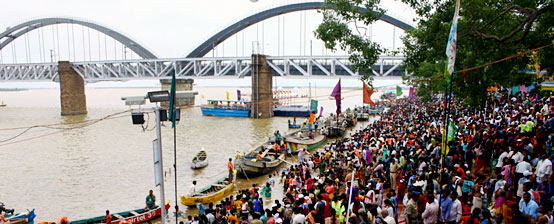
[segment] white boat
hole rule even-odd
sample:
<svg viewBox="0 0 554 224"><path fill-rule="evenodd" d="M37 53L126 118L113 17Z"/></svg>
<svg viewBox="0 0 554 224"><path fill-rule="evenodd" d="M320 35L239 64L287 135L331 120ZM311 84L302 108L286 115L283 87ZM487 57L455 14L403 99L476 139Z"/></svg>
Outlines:
<svg viewBox="0 0 554 224"><path fill-rule="evenodd" d="M193 158L191 166L192 169L198 169L206 167L208 164L207 157L207 153L203 150L199 152L198 151L197 155Z"/></svg>

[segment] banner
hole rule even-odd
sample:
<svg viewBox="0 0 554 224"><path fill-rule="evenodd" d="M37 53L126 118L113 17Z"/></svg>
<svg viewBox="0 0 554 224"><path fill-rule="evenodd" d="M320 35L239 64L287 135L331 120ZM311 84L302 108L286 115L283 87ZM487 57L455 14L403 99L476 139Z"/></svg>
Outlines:
<svg viewBox="0 0 554 224"><path fill-rule="evenodd" d="M336 113L338 116L341 112L341 81L340 78L337 84L334 88L332 94L331 92L331 96L335 98L337 110L336 108Z"/></svg>
<svg viewBox="0 0 554 224"><path fill-rule="evenodd" d="M175 73L172 74L172 79L170 92L169 109L169 117L172 123L172 128L175 128L176 118L176 96L175 98L176 92L176 82Z"/></svg>
<svg viewBox="0 0 554 224"><path fill-rule="evenodd" d="M371 100L371 96L374 92L371 88L370 89L364 81L363 86L363 102L364 104L368 104L372 106L373 106L377 105Z"/></svg>
<svg viewBox="0 0 554 224"><path fill-rule="evenodd" d="M451 27L447 46L446 50L446 54L448 58L447 70L450 75L453 73L455 64L457 45L457 27L459 15L460 0L457 0L456 5L455 12Z"/></svg>
<svg viewBox="0 0 554 224"><path fill-rule="evenodd" d="M317 113L318 101L313 99L311 99L310 106L310 112L313 113Z"/></svg>

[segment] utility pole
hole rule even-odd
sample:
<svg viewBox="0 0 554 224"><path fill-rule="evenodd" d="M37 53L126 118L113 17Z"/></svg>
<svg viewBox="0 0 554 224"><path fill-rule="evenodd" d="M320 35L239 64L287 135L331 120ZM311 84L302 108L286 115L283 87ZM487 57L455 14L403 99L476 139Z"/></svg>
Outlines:
<svg viewBox="0 0 554 224"><path fill-rule="evenodd" d="M155 109L156 119L156 133L157 139L154 141L158 144L153 147L157 147L159 151L159 162L159 169L155 169L156 173L155 174L156 178L156 182L159 182L160 188L160 197L161 201L160 202L161 212L162 224L167 224L166 216L165 201L164 189L163 170L163 160L161 150L162 152L161 133L161 126L160 111L160 107L157 106ZM155 149L154 155L156 155L156 151Z"/></svg>

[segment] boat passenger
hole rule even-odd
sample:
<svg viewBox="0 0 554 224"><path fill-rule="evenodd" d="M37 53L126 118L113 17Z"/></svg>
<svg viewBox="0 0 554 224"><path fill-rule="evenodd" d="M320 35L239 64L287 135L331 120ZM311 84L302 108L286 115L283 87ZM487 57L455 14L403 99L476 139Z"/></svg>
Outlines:
<svg viewBox="0 0 554 224"><path fill-rule="evenodd" d="M155 208L156 205L155 204L156 198L154 194L153 195L153 190L151 190L150 189L149 194L146 198L146 206L148 209L152 209Z"/></svg>
<svg viewBox="0 0 554 224"><path fill-rule="evenodd" d="M228 181L231 182L233 181L233 169L234 167L232 162L232 158L229 158L228 160L227 167L229 175L228 177Z"/></svg>
<svg viewBox="0 0 554 224"><path fill-rule="evenodd" d="M110 224L112 219L110 214L109 210L106 210L106 214L105 219L106 219L105 223L108 224Z"/></svg>
<svg viewBox="0 0 554 224"><path fill-rule="evenodd" d="M281 140L281 133L280 135L279 130L278 130L274 133L275 137L275 142L280 142Z"/></svg>
<svg viewBox="0 0 554 224"><path fill-rule="evenodd" d="M258 152L258 154L256 156L256 160L263 161L262 152Z"/></svg>
<svg viewBox="0 0 554 224"><path fill-rule="evenodd" d="M196 194L196 186L197 182L195 179L192 183L192 184L189 189L189 193L192 197L193 196Z"/></svg>

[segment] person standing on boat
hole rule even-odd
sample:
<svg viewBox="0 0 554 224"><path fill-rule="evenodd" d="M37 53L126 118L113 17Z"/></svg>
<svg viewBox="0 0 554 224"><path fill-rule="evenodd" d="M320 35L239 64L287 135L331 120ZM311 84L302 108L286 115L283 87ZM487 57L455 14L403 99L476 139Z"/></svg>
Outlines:
<svg viewBox="0 0 554 224"><path fill-rule="evenodd" d="M280 135L279 130L277 130L274 134L275 138L275 142L278 143L281 141L281 133Z"/></svg>
<svg viewBox="0 0 554 224"><path fill-rule="evenodd" d="M195 179L192 183L191 187L190 185L189 192L190 196L194 196L196 193L196 186L197 182Z"/></svg>
<svg viewBox="0 0 554 224"><path fill-rule="evenodd" d="M106 210L106 214L105 219L106 219L105 223L108 224L110 224L112 219L110 214L109 210Z"/></svg>
<svg viewBox="0 0 554 224"><path fill-rule="evenodd" d="M149 194L146 198L146 206L148 209L152 209L156 206L155 204L156 198L154 194L153 195L153 190L151 190L150 189Z"/></svg>
<svg viewBox="0 0 554 224"><path fill-rule="evenodd" d="M229 175L228 178L229 182L233 182L233 169L234 167L232 162L232 158L229 158L228 161L227 167Z"/></svg>

